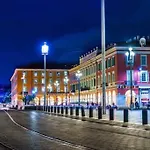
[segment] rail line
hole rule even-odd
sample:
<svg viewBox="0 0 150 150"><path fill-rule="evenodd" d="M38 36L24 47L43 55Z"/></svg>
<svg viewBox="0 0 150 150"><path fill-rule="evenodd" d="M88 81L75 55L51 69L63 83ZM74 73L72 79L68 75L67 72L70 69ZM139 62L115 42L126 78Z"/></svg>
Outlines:
<svg viewBox="0 0 150 150"><path fill-rule="evenodd" d="M14 120L10 114L6 111L5 112L12 122L19 127L27 131L29 131L38 135L52 142L54 142L60 145L66 146L72 148L80 150L98 150L90 147L88 147L72 143L58 138L50 136L48 136L39 132L28 128L22 125L21 125Z"/></svg>
<svg viewBox="0 0 150 150"><path fill-rule="evenodd" d="M0 146L4 148L6 150L17 150L13 148L5 143L0 141Z"/></svg>

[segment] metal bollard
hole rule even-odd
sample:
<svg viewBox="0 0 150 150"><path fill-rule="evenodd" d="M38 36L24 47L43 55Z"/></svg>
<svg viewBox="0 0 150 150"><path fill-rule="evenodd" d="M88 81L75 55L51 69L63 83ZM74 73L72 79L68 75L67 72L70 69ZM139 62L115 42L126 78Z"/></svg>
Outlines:
<svg viewBox="0 0 150 150"><path fill-rule="evenodd" d="M54 106L54 112L56 115L56 106Z"/></svg>
<svg viewBox="0 0 150 150"><path fill-rule="evenodd" d="M85 111L83 105L81 108L81 113L82 117L85 117Z"/></svg>
<svg viewBox="0 0 150 150"><path fill-rule="evenodd" d="M68 107L66 105L65 110L65 114L68 115Z"/></svg>
<svg viewBox="0 0 150 150"><path fill-rule="evenodd" d="M93 108L94 107L90 106L89 111L89 118L92 118L93 116Z"/></svg>
<svg viewBox="0 0 150 150"><path fill-rule="evenodd" d="M51 106L51 111L53 114L53 106Z"/></svg>
<svg viewBox="0 0 150 150"><path fill-rule="evenodd" d="M148 124L148 114L147 109L143 109L142 112L142 124L144 125Z"/></svg>
<svg viewBox="0 0 150 150"><path fill-rule="evenodd" d="M129 113L128 109L124 109L124 122L128 122L128 111Z"/></svg>
<svg viewBox="0 0 150 150"><path fill-rule="evenodd" d="M61 114L64 114L64 108L65 107L61 106Z"/></svg>
<svg viewBox="0 0 150 150"><path fill-rule="evenodd" d="M79 107L76 107L76 116L79 116Z"/></svg>
<svg viewBox="0 0 150 150"><path fill-rule="evenodd" d="M114 109L112 108L110 108L109 113L109 120L114 120Z"/></svg>
<svg viewBox="0 0 150 150"><path fill-rule="evenodd" d="M102 107L100 105L98 108L98 119L102 119Z"/></svg>
<svg viewBox="0 0 150 150"><path fill-rule="evenodd" d="M73 113L73 107L71 105L70 110L70 114L72 117Z"/></svg>
<svg viewBox="0 0 150 150"><path fill-rule="evenodd" d="M58 105L57 110L58 115L60 112L60 107Z"/></svg>

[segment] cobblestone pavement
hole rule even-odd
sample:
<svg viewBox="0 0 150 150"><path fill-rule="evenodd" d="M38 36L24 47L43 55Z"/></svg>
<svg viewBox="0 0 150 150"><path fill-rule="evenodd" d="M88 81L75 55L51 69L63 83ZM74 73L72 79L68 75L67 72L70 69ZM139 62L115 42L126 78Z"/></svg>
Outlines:
<svg viewBox="0 0 150 150"><path fill-rule="evenodd" d="M44 134L48 136L51 136L71 143L78 144L83 146L88 147L91 149L104 150L149 150L150 148L150 132L138 129L131 129L120 127L101 124L92 123L68 118L55 116L47 115L41 112L33 111L19 111L21 112L15 111L10 111L9 114L13 117L16 122L26 127ZM34 141L30 141L31 144Z"/></svg>

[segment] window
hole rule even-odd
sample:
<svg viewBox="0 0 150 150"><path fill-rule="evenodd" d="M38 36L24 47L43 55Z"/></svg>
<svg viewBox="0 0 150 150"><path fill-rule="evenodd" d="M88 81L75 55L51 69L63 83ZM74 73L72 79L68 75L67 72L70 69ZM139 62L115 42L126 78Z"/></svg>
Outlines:
<svg viewBox="0 0 150 150"><path fill-rule="evenodd" d="M42 72L42 77L44 77L44 72Z"/></svg>
<svg viewBox="0 0 150 150"><path fill-rule="evenodd" d="M26 70L25 72L24 70L22 73L23 76L26 76L27 74Z"/></svg>
<svg viewBox="0 0 150 150"><path fill-rule="evenodd" d="M36 79L34 79L34 84L37 84L38 82L38 80Z"/></svg>
<svg viewBox="0 0 150 150"><path fill-rule="evenodd" d="M27 80L25 79L23 79L23 84L26 84L27 82Z"/></svg>
<svg viewBox="0 0 150 150"><path fill-rule="evenodd" d="M147 66L147 55L141 55L141 66Z"/></svg>
<svg viewBox="0 0 150 150"><path fill-rule="evenodd" d="M37 73L38 72L34 71L34 76L37 77Z"/></svg>
<svg viewBox="0 0 150 150"><path fill-rule="evenodd" d="M60 72L57 72L57 76L60 76Z"/></svg>
<svg viewBox="0 0 150 150"><path fill-rule="evenodd" d="M51 78L50 80L49 78L49 83L52 84L53 83Z"/></svg>
<svg viewBox="0 0 150 150"><path fill-rule="evenodd" d="M23 88L23 92L27 92L27 87L25 85Z"/></svg>
<svg viewBox="0 0 150 150"><path fill-rule="evenodd" d="M57 92L60 92L60 86L59 86L56 88Z"/></svg>
<svg viewBox="0 0 150 150"><path fill-rule="evenodd" d="M115 66L115 57L112 57L111 60L111 66Z"/></svg>
<svg viewBox="0 0 150 150"><path fill-rule="evenodd" d="M67 76L68 74L68 72L66 71L64 71L64 76Z"/></svg>
<svg viewBox="0 0 150 150"><path fill-rule="evenodd" d="M67 92L67 88L68 87L64 86L64 92Z"/></svg>
<svg viewBox="0 0 150 150"><path fill-rule="evenodd" d="M140 78L141 82L148 82L148 72L146 71L141 71L140 74Z"/></svg>
<svg viewBox="0 0 150 150"><path fill-rule="evenodd" d="M45 82L44 78L43 77L41 82L42 82L43 85Z"/></svg>
<svg viewBox="0 0 150 150"><path fill-rule="evenodd" d="M52 72L51 73L50 71L49 76L52 77Z"/></svg>
<svg viewBox="0 0 150 150"><path fill-rule="evenodd" d="M45 87L43 86L41 90L42 90L43 93L45 91Z"/></svg>
<svg viewBox="0 0 150 150"><path fill-rule="evenodd" d="M36 92L38 91L38 87L36 85L34 88L35 93Z"/></svg>

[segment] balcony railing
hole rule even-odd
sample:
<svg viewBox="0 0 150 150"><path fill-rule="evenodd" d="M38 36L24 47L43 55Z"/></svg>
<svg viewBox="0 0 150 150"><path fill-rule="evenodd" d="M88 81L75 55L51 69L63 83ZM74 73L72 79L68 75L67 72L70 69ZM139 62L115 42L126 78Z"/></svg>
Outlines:
<svg viewBox="0 0 150 150"><path fill-rule="evenodd" d="M124 83L125 85L130 86L131 85L131 81L124 81ZM132 81L132 85L134 86L137 85L137 81Z"/></svg>

